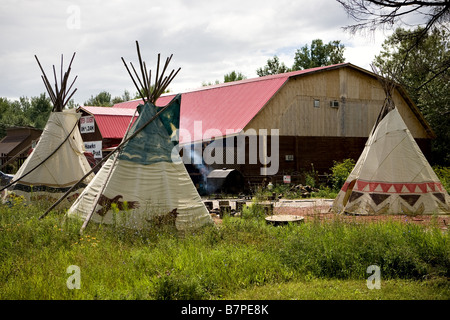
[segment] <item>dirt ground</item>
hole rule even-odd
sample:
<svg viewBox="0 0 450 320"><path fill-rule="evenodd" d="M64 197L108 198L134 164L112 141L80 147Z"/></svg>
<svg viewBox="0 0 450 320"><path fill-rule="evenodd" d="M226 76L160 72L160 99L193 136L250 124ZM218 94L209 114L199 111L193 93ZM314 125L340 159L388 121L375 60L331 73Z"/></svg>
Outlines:
<svg viewBox="0 0 450 320"><path fill-rule="evenodd" d="M444 231L448 231L448 225L450 222L450 216L438 216L434 217L430 215L406 216L408 215L388 215L364 216L344 215L346 214L337 215L329 210L333 200L327 199L318 199L314 200L282 200L274 203L273 215L294 215L304 217L304 221L307 222L316 220L323 221L330 221L336 219L341 219L344 221L355 222L398 221L405 223L411 223L428 226L437 223L440 229ZM222 221L217 217L213 217L216 223L220 223ZM233 208L233 201L230 201L230 204Z"/></svg>

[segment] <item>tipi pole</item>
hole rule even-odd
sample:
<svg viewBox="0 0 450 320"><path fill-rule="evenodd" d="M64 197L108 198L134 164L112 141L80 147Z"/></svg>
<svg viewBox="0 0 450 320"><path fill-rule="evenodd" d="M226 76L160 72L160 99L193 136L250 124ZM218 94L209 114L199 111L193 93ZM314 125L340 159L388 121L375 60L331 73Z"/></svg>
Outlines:
<svg viewBox="0 0 450 320"><path fill-rule="evenodd" d="M84 230L87 226L90 221L93 214L97 206L99 200L105 189L107 184L108 184L113 170L112 169L115 165L117 161L119 154L120 153L116 153L110 170L109 171L105 181L100 191L96 196L94 200L94 203L92 209L86 218L80 230L80 234L82 234ZM132 119L131 120L129 124L125 134L124 138L125 140L127 136L130 128L136 115L137 109L136 109Z"/></svg>
<svg viewBox="0 0 450 320"><path fill-rule="evenodd" d="M39 220L43 219L44 217L60 203L75 189L77 185L87 177L105 161L116 152L120 150L127 142L133 138L139 133L148 125L153 121L173 103L171 102L164 107L150 119L140 128L135 131L131 136L121 142L111 153L106 156L96 165L88 172L76 183L58 200L45 212L39 217Z"/></svg>

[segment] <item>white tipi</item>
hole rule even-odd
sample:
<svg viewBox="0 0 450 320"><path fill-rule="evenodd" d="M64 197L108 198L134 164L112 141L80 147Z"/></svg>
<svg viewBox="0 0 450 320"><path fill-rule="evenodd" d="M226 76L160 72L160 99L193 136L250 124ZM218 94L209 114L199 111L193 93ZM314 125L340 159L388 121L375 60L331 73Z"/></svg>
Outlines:
<svg viewBox="0 0 450 320"><path fill-rule="evenodd" d="M22 195L27 199L33 201L44 199L56 200L84 176L91 168L84 154L84 145L78 127L78 121L81 115L73 110L63 110L74 93L76 89L70 94L70 90L76 79L74 79L71 86L67 88L67 83L75 53L66 72L62 77L62 61L61 65L61 82L59 88L56 83L54 92L36 56L36 58L43 74L42 78L53 104L53 109L41 136L35 148L14 176L14 180L10 190L16 194ZM79 194L85 185L79 184L67 197L61 205L67 207L72 203L74 198ZM93 175L86 177L86 184L92 179Z"/></svg>
<svg viewBox="0 0 450 320"><path fill-rule="evenodd" d="M356 164L333 203L332 208L333 212L365 215L390 214L410 214L414 215L427 214L450 214L450 201L449 196L415 141L394 104L391 95L392 86L387 92L387 97L379 118L372 131L367 141L364 149Z"/></svg>
<svg viewBox="0 0 450 320"><path fill-rule="evenodd" d="M136 229L151 228L155 222L168 223L173 223L178 230L187 230L197 228L213 222L211 217L200 197L180 157L174 144L174 135L179 126L179 116L181 95L176 96L166 107L161 108L154 105L154 101L158 98L158 91L162 92L174 76L170 76L166 81L156 80L152 91L149 79L144 80L146 85L137 90L143 95L145 103L137 108L139 115L122 142L123 146L114 156L110 157L66 214L70 217L77 217L85 220L82 231L90 220L100 223L114 224ZM146 68L141 62L141 68L147 76ZM168 58L165 68L170 60Z"/></svg>

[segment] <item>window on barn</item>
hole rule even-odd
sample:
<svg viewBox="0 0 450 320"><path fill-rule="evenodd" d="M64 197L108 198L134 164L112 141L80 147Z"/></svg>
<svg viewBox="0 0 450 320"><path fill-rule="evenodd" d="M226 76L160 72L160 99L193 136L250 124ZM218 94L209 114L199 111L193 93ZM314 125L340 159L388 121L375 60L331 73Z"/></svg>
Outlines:
<svg viewBox="0 0 450 320"><path fill-rule="evenodd" d="M334 108L338 108L339 106L339 101L335 100L334 101L330 101L330 107Z"/></svg>
<svg viewBox="0 0 450 320"><path fill-rule="evenodd" d="M319 108L320 106L320 100L316 99L314 101L314 106L315 108Z"/></svg>

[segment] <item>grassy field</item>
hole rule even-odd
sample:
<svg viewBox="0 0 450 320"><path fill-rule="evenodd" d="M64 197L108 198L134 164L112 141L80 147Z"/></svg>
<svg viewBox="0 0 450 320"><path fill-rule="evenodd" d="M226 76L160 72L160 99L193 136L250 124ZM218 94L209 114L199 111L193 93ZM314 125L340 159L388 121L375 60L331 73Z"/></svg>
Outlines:
<svg viewBox="0 0 450 320"><path fill-rule="evenodd" d="M226 217L220 225L209 226L184 235L169 227L144 231L127 230L119 227L91 224L81 237L78 232L81 222L64 219L63 213L52 212L43 220L37 219L48 206L27 206L19 201L12 206L0 205L0 299L90 299L210 300L231 299L245 300L336 299L395 299L450 300L450 245L448 233L443 233L437 228L404 223L352 223L340 221L339 217L330 222L311 222L300 225L274 227L266 224L258 207L247 209L241 218ZM367 269L371 264L380 267L381 289L369 289L367 285ZM81 289L68 289L75 284Z"/></svg>

